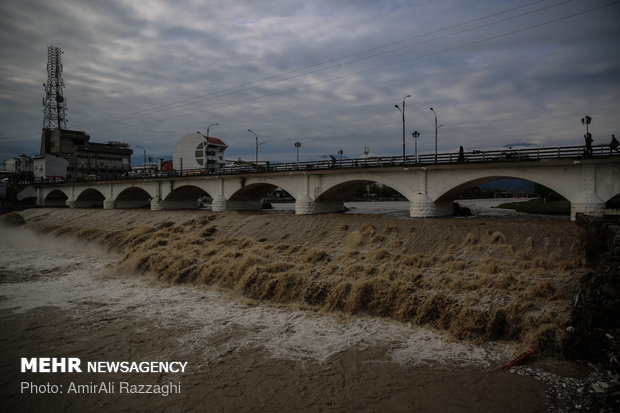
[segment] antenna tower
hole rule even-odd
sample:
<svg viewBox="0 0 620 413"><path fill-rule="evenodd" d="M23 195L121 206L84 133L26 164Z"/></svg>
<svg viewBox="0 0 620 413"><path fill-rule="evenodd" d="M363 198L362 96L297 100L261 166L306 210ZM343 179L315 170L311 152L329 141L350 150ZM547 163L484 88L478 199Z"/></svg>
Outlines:
<svg viewBox="0 0 620 413"><path fill-rule="evenodd" d="M47 83L43 85L45 90L45 94L43 98L43 109L44 115L43 128L46 129L66 129L66 101L63 94L64 82L62 78L62 72L63 68L61 60L62 50L58 47L48 46L47 71Z"/></svg>

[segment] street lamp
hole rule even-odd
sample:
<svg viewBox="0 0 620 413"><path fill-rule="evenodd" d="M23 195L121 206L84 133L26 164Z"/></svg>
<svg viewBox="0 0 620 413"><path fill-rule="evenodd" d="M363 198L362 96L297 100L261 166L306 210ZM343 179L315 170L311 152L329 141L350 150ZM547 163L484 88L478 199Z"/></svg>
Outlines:
<svg viewBox="0 0 620 413"><path fill-rule="evenodd" d="M586 128L586 134L584 135L586 146L586 152L588 156L592 155L592 148L591 146L592 142L592 138L590 133L589 132L589 124L591 123L592 119L591 117L586 115L585 117L581 119L582 124L585 124Z"/></svg>
<svg viewBox="0 0 620 413"><path fill-rule="evenodd" d="M403 98L402 105L402 110L396 103L395 107L401 112L402 116L402 135L403 155L403 165L405 165L406 154L405 151L405 99L409 97L411 97L411 95L409 94Z"/></svg>
<svg viewBox="0 0 620 413"><path fill-rule="evenodd" d="M417 142L418 137L419 139L420 134L417 130L412 133L412 137L414 141L415 151L415 162L417 165L418 161Z"/></svg>
<svg viewBox="0 0 620 413"><path fill-rule="evenodd" d="M255 135L256 144L255 149L255 154L256 152L255 159L255 164L257 168L258 166L258 145L259 145L258 141L258 137L256 133L249 129L248 128L248 132L249 132Z"/></svg>
<svg viewBox="0 0 620 413"><path fill-rule="evenodd" d="M209 135L210 127L213 126L217 126L221 124L218 123L213 123L215 124L208 125L207 130L207 137L211 136Z"/></svg>
<svg viewBox="0 0 620 413"><path fill-rule="evenodd" d="M589 133L589 124L591 123L592 119L591 117L586 115L585 117L581 119L582 125L583 123L586 127L586 134Z"/></svg>
<svg viewBox="0 0 620 413"><path fill-rule="evenodd" d="M144 175L146 172L146 151L142 146L138 145L135 146L142 149L143 149L144 154L143 171L142 171Z"/></svg>
<svg viewBox="0 0 620 413"><path fill-rule="evenodd" d="M437 133L438 129L437 122L437 116L433 108L431 106L430 110L434 113L435 119L435 151L434 162L437 163Z"/></svg>
<svg viewBox="0 0 620 413"><path fill-rule="evenodd" d="M295 149L296 147L297 157L297 168L299 171L299 149L301 145L302 144L298 141L294 143Z"/></svg>

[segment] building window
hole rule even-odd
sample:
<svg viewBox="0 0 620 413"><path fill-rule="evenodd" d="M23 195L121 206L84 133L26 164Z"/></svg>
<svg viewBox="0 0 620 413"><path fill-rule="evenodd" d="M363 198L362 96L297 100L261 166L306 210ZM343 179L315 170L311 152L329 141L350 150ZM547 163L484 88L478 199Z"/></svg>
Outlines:
<svg viewBox="0 0 620 413"><path fill-rule="evenodd" d="M203 166L204 152L204 143L200 143L196 148L195 153L195 158L198 165Z"/></svg>

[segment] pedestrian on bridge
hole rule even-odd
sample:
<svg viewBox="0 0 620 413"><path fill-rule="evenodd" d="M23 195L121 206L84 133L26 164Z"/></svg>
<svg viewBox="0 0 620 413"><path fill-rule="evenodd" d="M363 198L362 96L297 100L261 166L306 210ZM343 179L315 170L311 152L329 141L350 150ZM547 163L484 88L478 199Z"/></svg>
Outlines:
<svg viewBox="0 0 620 413"><path fill-rule="evenodd" d="M613 133L611 136L611 141L609 145L610 147L610 155L612 154L612 150L614 150L620 152L620 151L618 148L619 143L615 137L615 136Z"/></svg>

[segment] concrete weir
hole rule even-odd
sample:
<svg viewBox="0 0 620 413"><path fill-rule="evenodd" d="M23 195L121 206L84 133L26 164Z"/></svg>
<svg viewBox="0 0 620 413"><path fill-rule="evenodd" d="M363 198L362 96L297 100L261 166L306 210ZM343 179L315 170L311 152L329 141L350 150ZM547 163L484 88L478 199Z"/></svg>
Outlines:
<svg viewBox="0 0 620 413"><path fill-rule="evenodd" d="M343 210L345 197L371 183L378 183L393 188L410 201L410 217L435 217L451 215L453 202L461 193L482 183L504 178L517 178L532 181L548 187L564 197L571 203L571 220L578 213L594 216L603 216L606 201L620 193L620 156L598 159L585 159L529 160L509 162L482 162L375 167L341 168L256 172L235 174L163 177L144 179L66 183L36 184L37 200L39 206L56 206L63 203L69 207L80 208L101 207L106 209L150 207L151 210L200 208L204 197L210 197L212 211L262 209L264 196L276 188L281 188L295 198L295 213L300 215L338 212Z"/></svg>

